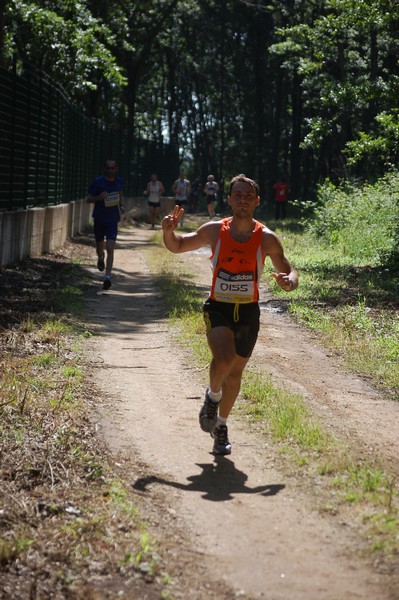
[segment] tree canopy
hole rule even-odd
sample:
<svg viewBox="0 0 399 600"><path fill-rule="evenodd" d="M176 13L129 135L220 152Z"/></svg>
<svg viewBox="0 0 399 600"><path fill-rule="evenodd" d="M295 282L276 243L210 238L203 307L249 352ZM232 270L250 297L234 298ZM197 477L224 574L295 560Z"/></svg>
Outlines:
<svg viewBox="0 0 399 600"><path fill-rule="evenodd" d="M172 140L179 144L183 164L190 174L204 178L211 171L219 180L241 171L257 179L265 196L270 194L272 185L282 174L289 180L292 196L299 198L313 197L319 183L328 178L335 182L349 178L373 181L397 165L399 150L399 4L381 0L268 0L115 0L111 3L101 0L5 0L0 11L0 60L2 65L30 63L43 70L63 87L88 116L131 129L139 135L153 141Z"/></svg>

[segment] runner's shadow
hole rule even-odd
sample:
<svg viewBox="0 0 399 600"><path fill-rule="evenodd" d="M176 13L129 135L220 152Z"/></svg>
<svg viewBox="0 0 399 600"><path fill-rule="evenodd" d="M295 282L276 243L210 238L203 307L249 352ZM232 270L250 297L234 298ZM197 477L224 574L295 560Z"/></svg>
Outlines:
<svg viewBox="0 0 399 600"><path fill-rule="evenodd" d="M259 494L263 496L274 496L286 487L282 484L276 484L257 486L253 488L247 486L246 483L248 476L242 471L236 468L234 464L231 460L224 457L215 456L214 463L196 464L203 469L199 475L193 475L187 478L189 483L185 484L169 480L156 476L148 476L139 478L133 485L134 490L146 491L149 484L158 483L186 491L203 492L202 498L213 501L220 501L231 500L237 494Z"/></svg>

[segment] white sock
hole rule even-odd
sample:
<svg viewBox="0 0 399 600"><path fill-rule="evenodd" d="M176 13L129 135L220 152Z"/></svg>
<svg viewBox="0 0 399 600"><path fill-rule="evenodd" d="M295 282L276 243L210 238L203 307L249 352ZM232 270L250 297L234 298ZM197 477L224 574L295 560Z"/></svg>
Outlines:
<svg viewBox="0 0 399 600"><path fill-rule="evenodd" d="M227 418L224 418L220 416L218 416L217 423L216 427L217 426L222 425L226 425L227 421Z"/></svg>
<svg viewBox="0 0 399 600"><path fill-rule="evenodd" d="M214 402L218 402L220 401L222 396L222 392L221 391L217 392L213 392L209 387L208 389L208 395L210 399Z"/></svg>

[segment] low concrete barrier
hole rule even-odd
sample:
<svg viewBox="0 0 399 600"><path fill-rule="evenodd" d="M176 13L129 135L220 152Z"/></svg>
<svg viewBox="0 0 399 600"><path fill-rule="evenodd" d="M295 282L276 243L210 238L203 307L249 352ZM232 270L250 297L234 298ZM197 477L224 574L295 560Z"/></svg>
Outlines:
<svg viewBox="0 0 399 600"><path fill-rule="evenodd" d="M1 219L0 250L0 265L6 265L19 260L26 255L29 235L28 228L28 219L26 211L17 211L13 212L0 214Z"/></svg>
<svg viewBox="0 0 399 600"><path fill-rule="evenodd" d="M44 236L46 208L33 208L26 211L30 222L30 243L27 252L26 257L34 257L43 254L44 250Z"/></svg>
<svg viewBox="0 0 399 600"><path fill-rule="evenodd" d="M19 211L0 212L0 267L5 267L25 258L29 258L53 252L64 245L67 240L86 230L92 221L91 217L93 205L87 203L86 198L63 204L34 208ZM126 212L134 219L146 219L148 214L147 198L139 197L125 199ZM173 209L175 202L173 197L162 197L161 202L161 215L168 214Z"/></svg>
<svg viewBox="0 0 399 600"><path fill-rule="evenodd" d="M55 249L63 246L67 239L68 215L68 204L61 204L61 205L45 207L45 219L43 243L43 251L45 254L54 252Z"/></svg>
<svg viewBox="0 0 399 600"><path fill-rule="evenodd" d="M86 229L90 223L91 208L84 198L70 203L44 207L37 207L19 211L9 211L0 213L0 267L7 266L25 258L32 257L54 252L55 249L63 246L67 239Z"/></svg>

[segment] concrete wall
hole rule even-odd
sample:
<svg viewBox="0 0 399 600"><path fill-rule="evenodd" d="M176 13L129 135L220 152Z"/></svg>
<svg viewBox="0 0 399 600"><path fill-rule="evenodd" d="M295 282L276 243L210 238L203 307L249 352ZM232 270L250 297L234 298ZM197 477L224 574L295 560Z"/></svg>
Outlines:
<svg viewBox="0 0 399 600"><path fill-rule="evenodd" d="M85 200L80 200L73 203L0 213L0 267L6 266L28 257L32 257L53 252L57 248L61 247L69 237L85 230L90 222L90 207ZM72 214L75 209L74 224L72 228Z"/></svg>
<svg viewBox="0 0 399 600"><path fill-rule="evenodd" d="M11 265L25 258L33 257L54 252L54 250L63 246L67 239L73 238L79 233L83 233L91 223L92 204L88 204L84 198L66 204L6 212L0 212L0 267ZM126 210L131 217L139 220L146 218L148 211L146 199L140 197L125 199ZM161 214L168 214L174 207L174 198L161 198Z"/></svg>

